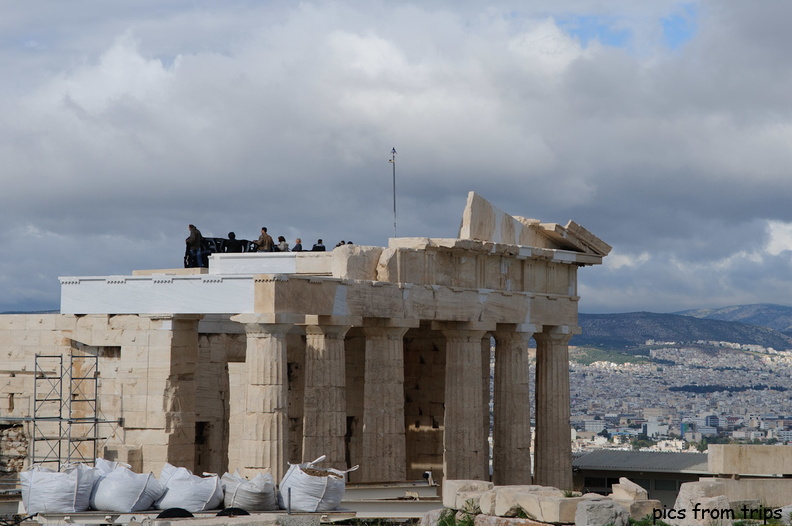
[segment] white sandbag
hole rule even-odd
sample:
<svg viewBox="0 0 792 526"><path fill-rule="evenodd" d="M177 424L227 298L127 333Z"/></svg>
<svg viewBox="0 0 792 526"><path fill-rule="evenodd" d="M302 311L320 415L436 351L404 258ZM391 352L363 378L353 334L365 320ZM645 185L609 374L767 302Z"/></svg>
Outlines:
<svg viewBox="0 0 792 526"><path fill-rule="evenodd" d="M224 493L224 506L240 508L249 511L271 511L279 509L274 480L270 473L260 473L250 480L242 477L237 470L234 474L225 473L221 479Z"/></svg>
<svg viewBox="0 0 792 526"><path fill-rule="evenodd" d="M64 467L63 471L57 472L47 468L36 465L20 473L23 504L28 514L45 513L70 513L86 511L89 506L91 493L95 477L95 469L82 464L72 464Z"/></svg>
<svg viewBox="0 0 792 526"><path fill-rule="evenodd" d="M121 463L114 461L109 461L103 458L96 458L94 462L94 467L96 471L97 478L109 473L121 466L128 468L132 467L127 464Z"/></svg>
<svg viewBox="0 0 792 526"><path fill-rule="evenodd" d="M353 467L345 471L336 470L331 468L318 468L314 465L325 459L325 455L311 462L299 464L290 464L289 468L280 483L278 499L280 508L304 512L329 511L337 509L343 497L345 489L345 473L356 470L358 466Z"/></svg>
<svg viewBox="0 0 792 526"><path fill-rule="evenodd" d="M154 503L155 509L182 508L193 513L220 508L223 502L223 492L219 477L216 475L205 477L194 475L187 468L178 468L166 462L162 470L159 482L164 486L165 490L161 498Z"/></svg>
<svg viewBox="0 0 792 526"><path fill-rule="evenodd" d="M138 474L123 466L119 466L103 475L96 481L91 498L91 509L123 513L143 511L151 509L155 501L163 495L165 489L152 474Z"/></svg>

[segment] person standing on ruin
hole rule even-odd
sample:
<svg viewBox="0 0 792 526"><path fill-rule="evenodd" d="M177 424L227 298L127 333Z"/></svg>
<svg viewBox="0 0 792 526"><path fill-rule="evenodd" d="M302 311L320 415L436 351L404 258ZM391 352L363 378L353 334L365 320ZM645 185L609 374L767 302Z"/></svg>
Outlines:
<svg viewBox="0 0 792 526"><path fill-rule="evenodd" d="M234 232L228 232L228 239L224 246L224 251L228 253L240 253L244 251L244 246L243 241L237 240Z"/></svg>
<svg viewBox="0 0 792 526"><path fill-rule="evenodd" d="M267 228L262 226L261 230L261 234L258 240L254 242L257 246L257 252L273 252L274 243L272 238L267 232Z"/></svg>
<svg viewBox="0 0 792 526"><path fill-rule="evenodd" d="M190 234L185 240L189 254L189 267L204 267L203 258L203 238L201 233L194 224L189 224L188 227Z"/></svg>
<svg viewBox="0 0 792 526"><path fill-rule="evenodd" d="M301 238L296 238L296 242L293 248L292 247L292 252L299 252L303 251L302 243L301 242Z"/></svg>

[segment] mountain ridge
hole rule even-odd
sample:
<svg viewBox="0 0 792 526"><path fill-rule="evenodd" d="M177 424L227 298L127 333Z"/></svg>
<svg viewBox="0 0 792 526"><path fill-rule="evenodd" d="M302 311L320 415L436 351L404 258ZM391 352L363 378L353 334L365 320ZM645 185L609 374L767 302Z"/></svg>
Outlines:
<svg viewBox="0 0 792 526"><path fill-rule="evenodd" d="M579 314L579 324L583 332L573 337L570 345L581 346L592 346L605 349L622 350L646 346L646 341L686 343L702 341L726 342L747 345L754 345L777 350L792 350L792 307L770 304L732 306L714 309L695 309L673 313L640 312L605 314Z"/></svg>

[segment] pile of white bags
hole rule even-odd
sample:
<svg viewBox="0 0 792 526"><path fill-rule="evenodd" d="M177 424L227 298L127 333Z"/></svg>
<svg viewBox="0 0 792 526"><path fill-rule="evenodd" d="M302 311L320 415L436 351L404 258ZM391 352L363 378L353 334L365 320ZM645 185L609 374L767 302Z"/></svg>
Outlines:
<svg viewBox="0 0 792 526"><path fill-rule="evenodd" d="M47 513L77 513L91 509L108 512L127 513L156 509L181 508L192 513L225 508L240 508L250 512L284 509L303 512L323 512L337 509L344 495L346 474L357 469L358 465L345 471L315 466L326 458L323 456L311 462L290 465L277 490L272 475L259 473L250 481L237 472L224 474L222 479L216 475L202 477L195 475L189 470L166 463L158 480L153 474L137 474L125 465L96 458L95 467L78 464L68 465L60 472L36 465L21 473L23 505L28 514Z"/></svg>
<svg viewBox="0 0 792 526"><path fill-rule="evenodd" d="M166 463L162 470L159 482L164 486L165 492L154 504L157 509L182 508L193 513L220 508L223 502L223 490L218 476L201 477L193 474L189 469L176 467Z"/></svg>
<svg viewBox="0 0 792 526"><path fill-rule="evenodd" d="M234 507L250 511L272 511L278 509L277 494L273 477L268 473L264 474L260 473L250 480L242 477L237 470L234 474L227 473L223 475L221 481L224 493L224 504L225 508Z"/></svg>
<svg viewBox="0 0 792 526"><path fill-rule="evenodd" d="M163 495L165 488L152 474L139 474L133 472L126 466L100 459L96 459L96 470L100 475L94 485L90 503L92 509L96 510L125 513L141 511L151 509L155 501Z"/></svg>
<svg viewBox="0 0 792 526"><path fill-rule="evenodd" d="M74 464L65 466L64 471L58 472L36 465L27 470L20 473L24 509L30 514L43 513L70 513L86 511L89 506L91 494L95 478L95 469L81 464Z"/></svg>
<svg viewBox="0 0 792 526"><path fill-rule="evenodd" d="M281 509L305 512L330 511L338 508L343 497L345 489L345 474L358 469L357 465L345 471L336 470L331 468L318 468L314 465L324 460L326 456L322 456L314 461L300 464L290 464L287 472L281 481L279 489L279 504Z"/></svg>

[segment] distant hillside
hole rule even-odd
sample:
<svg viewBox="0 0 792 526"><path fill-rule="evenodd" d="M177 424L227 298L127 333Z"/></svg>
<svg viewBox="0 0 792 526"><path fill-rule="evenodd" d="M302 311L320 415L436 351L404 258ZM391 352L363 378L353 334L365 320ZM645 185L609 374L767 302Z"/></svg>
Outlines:
<svg viewBox="0 0 792 526"><path fill-rule="evenodd" d="M750 344L782 350L792 350L792 338L773 329L739 322L714 319L705 319L677 314L664 314L644 312L616 314L579 314L579 324L582 329L582 334L574 336L569 344L577 346L587 345L601 348L619 350L643 346L647 340L667 342L721 341L744 344Z"/></svg>
<svg viewBox="0 0 792 526"><path fill-rule="evenodd" d="M683 311L678 314L704 319L740 322L753 325L765 326L792 337L792 307L772 304L755 304L749 305L732 306L714 309L699 309Z"/></svg>

